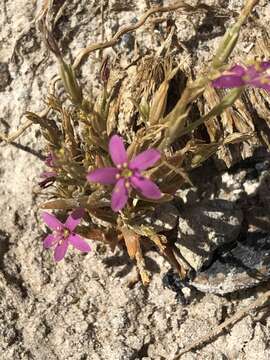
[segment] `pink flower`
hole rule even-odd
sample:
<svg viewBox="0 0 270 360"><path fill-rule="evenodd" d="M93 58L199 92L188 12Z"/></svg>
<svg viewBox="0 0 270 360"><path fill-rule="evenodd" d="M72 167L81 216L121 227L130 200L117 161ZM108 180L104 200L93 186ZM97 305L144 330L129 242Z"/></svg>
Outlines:
<svg viewBox="0 0 270 360"><path fill-rule="evenodd" d="M133 160L129 161L122 138L119 136L115 135L110 139L109 146L109 152L113 162L116 167L108 167L94 170L87 174L87 179L91 182L97 182L106 185L111 184L115 184L112 194L111 207L114 212L120 211L126 204L128 200L129 192L131 186L147 198L154 199L158 199L163 195L156 184L142 175L141 172L154 165L160 158L160 153L154 149L150 149L143 152L136 156Z"/></svg>
<svg viewBox="0 0 270 360"><path fill-rule="evenodd" d="M54 254L54 258L57 262L63 259L67 251L69 243L77 249L83 252L89 252L91 249L87 242L74 232L75 229L84 215L84 209L80 208L73 211L69 216L64 225L53 215L46 212L43 212L41 216L46 225L54 232L46 236L43 243L44 248L49 248L55 246Z"/></svg>
<svg viewBox="0 0 270 360"><path fill-rule="evenodd" d="M226 71L219 77L212 82L212 85L216 88L235 88L249 85L254 87L263 89L270 92L270 75L269 71L270 67L270 61L263 61L265 62L258 63L245 67L241 65L237 65L233 66L230 70Z"/></svg>

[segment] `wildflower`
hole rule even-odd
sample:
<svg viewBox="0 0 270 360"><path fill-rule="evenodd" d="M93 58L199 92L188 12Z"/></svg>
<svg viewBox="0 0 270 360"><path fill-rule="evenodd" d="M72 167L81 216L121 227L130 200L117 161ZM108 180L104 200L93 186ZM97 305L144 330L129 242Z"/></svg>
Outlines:
<svg viewBox="0 0 270 360"><path fill-rule="evenodd" d="M230 70L226 71L219 77L214 80L211 84L216 88L235 88L249 85L254 87L263 89L270 92L270 61L265 61L253 64L246 67L241 65L237 65L233 66Z"/></svg>
<svg viewBox="0 0 270 360"><path fill-rule="evenodd" d="M96 169L87 174L87 179L91 182L97 182L105 185L110 184L115 184L112 194L111 206L113 211L118 212L127 204L129 193L131 186L136 190L138 190L144 197L152 199L158 199L163 195L156 184L142 175L142 171L147 169L156 163L160 158L160 153L154 149L150 149L143 152L136 156L133 160L129 161L122 138L114 134L110 140L109 145L109 152L113 162L116 167L111 167Z"/></svg>
<svg viewBox="0 0 270 360"><path fill-rule="evenodd" d="M80 208L73 211L69 216L64 225L53 215L46 212L43 212L41 216L46 225L54 232L46 236L43 243L44 248L49 248L55 246L54 254L54 258L57 262L63 259L67 251L68 245L71 244L77 249L83 252L89 252L91 249L88 243L77 234L74 231L84 214L84 209Z"/></svg>

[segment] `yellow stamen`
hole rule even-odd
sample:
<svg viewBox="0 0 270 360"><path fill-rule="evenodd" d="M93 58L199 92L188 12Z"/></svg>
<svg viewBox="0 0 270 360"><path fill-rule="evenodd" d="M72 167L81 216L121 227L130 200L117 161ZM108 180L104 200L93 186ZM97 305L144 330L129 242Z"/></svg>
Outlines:
<svg viewBox="0 0 270 360"><path fill-rule="evenodd" d="M64 229L63 233L63 237L66 238L69 236L70 232L68 229Z"/></svg>
<svg viewBox="0 0 270 360"><path fill-rule="evenodd" d="M242 80L245 80L243 81L247 82L251 80L250 76L246 74L247 75L242 76Z"/></svg>
<svg viewBox="0 0 270 360"><path fill-rule="evenodd" d="M121 173L121 177L127 178L131 177L133 173L132 170L131 170L127 168L125 169L123 169Z"/></svg>
<svg viewBox="0 0 270 360"><path fill-rule="evenodd" d="M262 72L263 71L263 67L262 69L261 64L257 63L255 63L254 66L256 71L258 72Z"/></svg>

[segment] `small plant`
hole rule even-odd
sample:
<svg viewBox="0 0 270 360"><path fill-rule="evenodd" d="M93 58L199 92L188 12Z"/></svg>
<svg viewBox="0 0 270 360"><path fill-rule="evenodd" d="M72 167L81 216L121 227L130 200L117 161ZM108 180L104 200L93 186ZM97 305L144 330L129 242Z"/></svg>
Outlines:
<svg viewBox="0 0 270 360"><path fill-rule="evenodd" d="M44 164L50 169L41 174L40 191L51 199L40 205L42 209L56 210L60 215L72 212L64 225L54 215L44 212L41 219L54 231L44 239L44 248L55 246L54 257L57 262L64 258L69 244L81 251L88 252L91 246L82 238L101 241L107 244L113 249L124 244L130 257L136 260L143 283L149 283L149 274L144 264L142 244L142 239L151 240L179 273L184 278L189 268L175 256L174 242L163 233L158 233L155 228L141 221L146 215L151 217L157 205L171 201L176 191L185 183L190 182L188 172L199 166L222 147L249 139L255 133L235 131L229 135L212 138L206 142L200 135L199 128L220 116L239 99L247 85L270 91L269 61L258 61L251 65L228 66L227 61L237 43L241 27L258 1L248 0L236 23L227 30L207 71L192 80L189 71L185 71L183 64L176 63L170 51L173 36L171 32L158 53L163 56L155 55L148 62L144 57L136 63L136 73L142 76L125 80L126 74L121 74L121 70L113 68L107 58L102 65L100 75L101 91L97 97L91 96L82 88L76 75L76 70L84 59L93 51L114 45L125 32L132 31L142 25L151 14L183 8L187 11L195 11L192 7L183 4L164 8L152 8L138 24L117 33L112 40L101 44L94 44L81 51L72 66L66 63L52 34L45 24L49 9L45 7L37 20L48 48L55 55L59 65L60 76L52 81L50 89L54 89L55 81L61 81L67 95L64 100L55 90L49 92L47 99L47 108L42 115L29 112L25 115L29 120L15 136L20 135L31 123L41 126L47 157ZM190 112L194 103L210 88L231 89L210 111L191 121ZM181 73L188 77L178 98L174 99L173 106L169 108L170 84ZM129 111L121 108L121 102L128 92L132 105ZM4 140L14 140L14 136L7 138L1 135ZM84 225L78 226L83 217Z"/></svg>

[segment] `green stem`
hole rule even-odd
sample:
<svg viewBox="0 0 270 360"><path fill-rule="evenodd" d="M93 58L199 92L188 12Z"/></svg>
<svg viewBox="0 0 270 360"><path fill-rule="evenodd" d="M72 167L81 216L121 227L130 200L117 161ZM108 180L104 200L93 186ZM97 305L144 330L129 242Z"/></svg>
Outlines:
<svg viewBox="0 0 270 360"><path fill-rule="evenodd" d="M193 131L205 122L216 116L221 115L221 113L229 107L233 105L236 100L240 97L242 93L244 88L240 87L242 88L236 88L232 90L222 99L220 103L213 108L209 113L197 120L188 126L182 131L178 134L178 138Z"/></svg>

